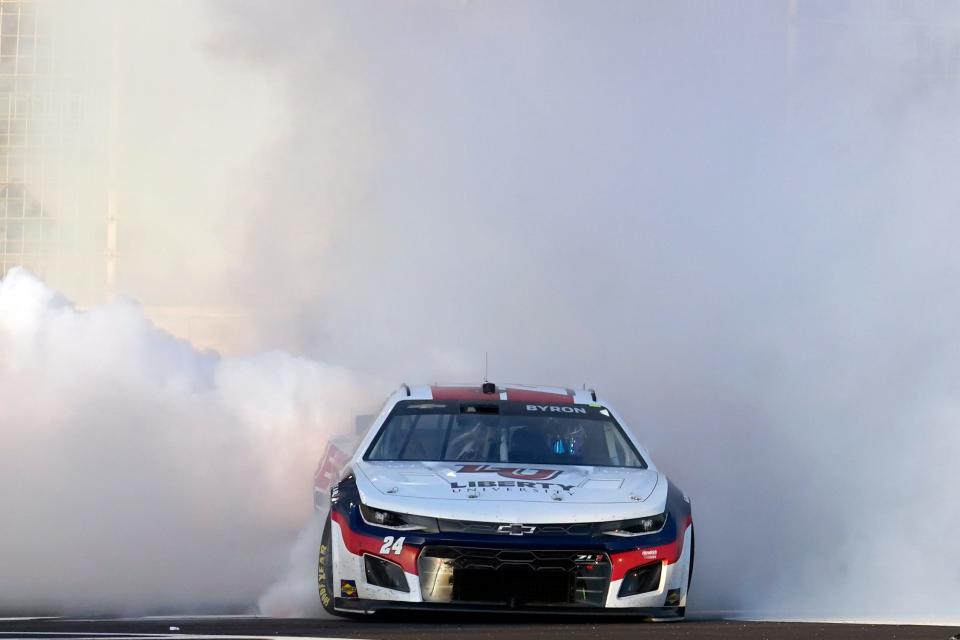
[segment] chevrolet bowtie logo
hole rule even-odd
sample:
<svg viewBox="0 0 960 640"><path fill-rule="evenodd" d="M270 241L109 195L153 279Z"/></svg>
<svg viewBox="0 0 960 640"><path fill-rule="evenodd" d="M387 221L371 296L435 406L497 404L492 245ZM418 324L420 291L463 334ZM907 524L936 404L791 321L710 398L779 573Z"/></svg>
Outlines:
<svg viewBox="0 0 960 640"><path fill-rule="evenodd" d="M520 536L527 534L532 534L536 529L536 527L532 525L514 524L508 524L506 525L500 525L497 530L498 533Z"/></svg>

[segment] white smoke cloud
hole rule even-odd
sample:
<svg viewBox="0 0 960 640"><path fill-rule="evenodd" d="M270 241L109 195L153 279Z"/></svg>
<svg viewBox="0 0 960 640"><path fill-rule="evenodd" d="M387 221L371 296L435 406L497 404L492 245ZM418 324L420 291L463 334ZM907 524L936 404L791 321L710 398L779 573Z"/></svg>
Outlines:
<svg viewBox="0 0 960 640"><path fill-rule="evenodd" d="M327 615L321 605L318 593L318 572L319 552L323 530L327 517L327 513L316 513L298 536L289 553L286 570L281 578L275 582L259 597L257 605L260 614L278 617L321 617Z"/></svg>
<svg viewBox="0 0 960 640"><path fill-rule="evenodd" d="M692 611L746 610L762 616L955 618L960 593L958 521L950 508L960 436L956 425L960 305L957 300L960 189L951 171L960 157L957 7L949 3L827 2L768 3L437 4L291 1L281 4L256 2L98 3L120 11L121 83L122 234L121 291L140 301L224 301L249 306L259 328L255 348L280 347L393 380L478 379L488 350L493 380L594 385L621 408L661 465L693 498L699 539ZM201 353L153 329L125 302L79 314L22 273L2 286L29 301L5 306L0 417L4 485L21 487L12 502L21 518L0 521L0 535L27 542L23 555L2 554L2 601L78 609L245 602L279 614L309 611L298 556L309 557L310 527L290 557L288 575L264 596L306 514L308 476L315 452L301 452L298 437L278 437L346 409L313 388L354 384L344 371L278 353L235 359ZM184 571L221 565L227 557L244 559L165 596ZM124 562L143 571L106 573Z"/></svg>
<svg viewBox="0 0 960 640"><path fill-rule="evenodd" d="M121 302L80 312L24 270L12 270L0 283L0 485L4 487L4 515L0 533L0 599L5 609L114 612L249 609L282 569L288 546L312 511L311 476L329 435L351 429L351 412L368 397L353 375L339 368L276 351L237 359L201 352L152 326L133 303Z"/></svg>
<svg viewBox="0 0 960 640"><path fill-rule="evenodd" d="M373 166L355 171L366 206L322 209L305 223L334 237L319 259L327 278L320 315L309 297L291 305L301 311L269 336L357 368L423 379L478 378L488 350L493 380L594 384L622 408L659 463L693 497L698 529L698 568L691 609L749 611L761 616L954 618L960 591L960 548L953 542L949 460L960 450L955 421L959 305L956 299L959 188L949 169L960 159L957 8L950 3L824 2L791 3L605 3L603 7L543 3L427 5L292 3L281 15L258 3L222 5L227 40L258 56L290 86L298 139L318 141L310 150L279 144L270 155L275 174L295 176L325 164L333 151L320 143L329 120L314 124L317 105L342 99L316 70L349 69L357 122L340 133L376 143ZM283 198L304 206L313 202L309 181L286 180ZM254 207L251 220L273 215L269 207Z"/></svg>

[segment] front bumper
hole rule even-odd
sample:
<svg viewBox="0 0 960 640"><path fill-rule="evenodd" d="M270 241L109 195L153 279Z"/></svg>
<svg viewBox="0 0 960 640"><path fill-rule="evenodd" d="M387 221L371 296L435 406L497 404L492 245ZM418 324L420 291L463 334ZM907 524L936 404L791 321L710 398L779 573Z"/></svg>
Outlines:
<svg viewBox="0 0 960 640"><path fill-rule="evenodd" d="M445 611L513 610L523 612L556 612L588 614L607 611L655 618L683 617L691 560L689 551L692 535L689 516L683 522L674 517L661 532L638 539L619 538L608 540L590 536L489 536L476 534L407 534L366 524L356 509L333 509L331 541L333 548L335 609L361 613L392 609L446 610ZM625 581L633 580L632 589L637 590L637 570L649 579L638 588L641 590L624 594ZM371 566L391 565L392 572L371 572ZM383 575L392 574L392 586L385 585Z"/></svg>

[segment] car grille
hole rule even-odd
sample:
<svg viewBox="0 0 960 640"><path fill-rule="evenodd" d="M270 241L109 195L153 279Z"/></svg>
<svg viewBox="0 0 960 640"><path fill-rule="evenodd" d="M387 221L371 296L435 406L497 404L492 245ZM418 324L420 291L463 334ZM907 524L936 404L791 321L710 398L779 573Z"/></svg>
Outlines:
<svg viewBox="0 0 960 640"><path fill-rule="evenodd" d="M594 550L547 550L501 549L443 546L426 546L421 553L418 562L422 593L425 601L496 604L520 607L527 605L565 605L602 606L605 600L611 572L610 562L605 553Z"/></svg>
<svg viewBox="0 0 960 640"><path fill-rule="evenodd" d="M501 523L474 521L466 521L439 519L439 531L446 533L474 534L485 535L509 535L510 531L506 528L512 526ZM543 536L587 536L591 534L593 525L589 523L579 523L575 524L534 524L520 525L525 528L524 535Z"/></svg>

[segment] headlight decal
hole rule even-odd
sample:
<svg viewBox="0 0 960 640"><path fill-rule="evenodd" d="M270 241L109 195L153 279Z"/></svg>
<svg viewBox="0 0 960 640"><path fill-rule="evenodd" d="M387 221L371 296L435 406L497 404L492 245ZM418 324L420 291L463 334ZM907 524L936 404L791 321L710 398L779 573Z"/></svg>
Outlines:
<svg viewBox="0 0 960 640"><path fill-rule="evenodd" d="M371 507L361 502L359 508L362 519L371 526L380 527L401 531L432 533L437 533L439 528L437 519L426 517L400 513Z"/></svg>
<svg viewBox="0 0 960 640"><path fill-rule="evenodd" d="M652 516L597 524L597 530L599 534L623 537L633 537L656 533L662 531L667 521L667 512Z"/></svg>

